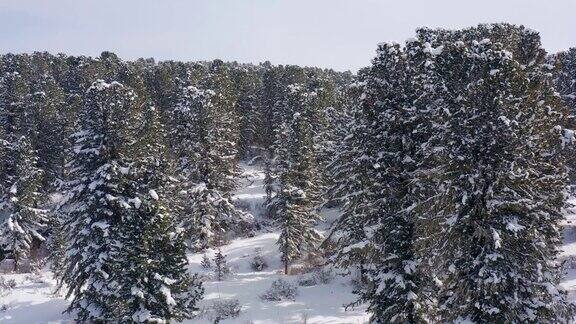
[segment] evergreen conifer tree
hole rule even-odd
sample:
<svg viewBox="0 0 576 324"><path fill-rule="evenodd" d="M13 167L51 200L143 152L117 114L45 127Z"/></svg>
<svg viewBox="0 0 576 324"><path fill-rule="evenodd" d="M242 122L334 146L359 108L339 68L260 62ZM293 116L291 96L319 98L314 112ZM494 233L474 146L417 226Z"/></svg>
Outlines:
<svg viewBox="0 0 576 324"><path fill-rule="evenodd" d="M218 281L222 281L230 272L230 269L227 263L226 256L227 255L222 254L221 250L218 250L215 256L213 261L214 265L214 271L216 278L214 278Z"/></svg>
<svg viewBox="0 0 576 324"><path fill-rule="evenodd" d="M337 247L336 261L343 266L361 265L361 276L365 284L359 289L360 301L369 301L369 309L372 313L371 321L375 323L415 323L423 320L420 291L419 257L415 247L415 217L411 211L413 187L409 180L414 168L415 131L419 122L413 105L409 100L413 84L408 84L409 80L417 81L409 77L408 56L398 44L381 44L371 68L361 74L362 92L359 109L356 113L352 131L346 140L343 151L334 164L334 172L345 174L349 170L355 171L352 177L347 177L337 182L333 190L344 202L343 215L334 227Z"/></svg>
<svg viewBox="0 0 576 324"><path fill-rule="evenodd" d="M284 104L286 111L293 111L292 118L285 121L278 131L274 148L274 174L275 181L272 185L273 194L268 201L268 208L272 210L280 227L281 233L277 243L282 256L285 273L288 274L290 263L305 252L315 248L321 237L314 227L320 216L314 210L319 201L319 195L315 172L317 166L315 158L313 128L311 121L311 112L310 97L303 85L293 84L289 88Z"/></svg>
<svg viewBox="0 0 576 324"><path fill-rule="evenodd" d="M414 180L429 188L418 209L424 214L422 242L428 248L427 263L432 264L442 283L438 305L439 316L445 321L548 322L568 321L573 315L573 307L567 303L565 294L558 286L560 273L557 258L561 234L559 229L567 182L562 149L564 112L554 91L551 80L543 65L544 54L533 32L526 31L522 49L517 55L505 49L502 44L488 39L442 42L442 52L435 57L434 69L444 92L431 108L431 120L436 133L423 148L422 155L425 167ZM532 63L529 67L523 65L524 60Z"/></svg>
<svg viewBox="0 0 576 324"><path fill-rule="evenodd" d="M35 133L34 123L30 123L28 119L30 115L30 88L24 74L30 69L26 57L7 55L2 58L2 68L4 72L0 79L0 206L1 222L0 227L1 239L0 244L3 250L9 250L14 261L14 270L17 270L23 260L29 257L34 245L45 239L39 232L46 224L46 211L41 208L42 198L40 192L40 184L43 174L37 165L38 157L32 145L31 140Z"/></svg>
<svg viewBox="0 0 576 324"><path fill-rule="evenodd" d="M45 228L47 221L47 211L41 208L40 182L42 177L42 172L37 167L36 154L33 150L28 137L22 136L17 142L12 144L8 151L16 165L10 165L11 172L10 185L0 198L0 210L4 217L0 229L1 245L3 249L9 250L14 262L14 271L18 270L23 260L29 259L34 244L44 241L44 236L39 232Z"/></svg>
<svg viewBox="0 0 576 324"><path fill-rule="evenodd" d="M111 253L118 261L117 270L112 279L119 283L121 296L125 305L122 309L120 317L122 321L143 322L181 320L190 318L197 309L196 304L203 294L203 290L198 279L187 272L186 246L183 228L179 227L176 215L171 211L168 197L171 193L169 175L170 167L162 157L165 152L165 138L156 109L149 104L144 104L145 110L142 117L144 125L139 132L138 140L132 144L130 149L133 163L129 166L127 186L126 190L130 193L131 198L126 202L130 207L122 219L118 229L119 244L115 245Z"/></svg>
<svg viewBox="0 0 576 324"><path fill-rule="evenodd" d="M66 199L61 207L63 232L66 236L66 250L64 264L65 271L58 274L59 285L67 288L66 296L72 299L67 311L76 313L78 321L107 321L116 319L121 313L123 303L118 293L120 286L115 275L120 271L118 256L112 253L122 241L118 230L123 220L132 208L128 202L131 198L127 178L131 163L128 149L135 137L130 126L134 110L135 94L128 88L117 82L108 83L98 79L87 91L84 108L80 111L79 122L79 130L71 136L74 143L71 160L68 166L68 179L66 185Z"/></svg>
<svg viewBox="0 0 576 324"><path fill-rule="evenodd" d="M223 108L216 105L224 104L214 98L222 95L210 90L205 90L192 86L184 88L177 106L172 112L174 120L181 120L180 125L172 131L173 136L178 138L179 148L177 158L178 168L183 176L182 180L184 199L186 207L182 211L183 222L188 234L195 247L201 249L217 243L228 231L236 229L240 223L249 221L249 215L235 208L229 200L230 191L234 188L237 174L235 143L232 139L222 136L232 125L232 115L228 113L221 113Z"/></svg>

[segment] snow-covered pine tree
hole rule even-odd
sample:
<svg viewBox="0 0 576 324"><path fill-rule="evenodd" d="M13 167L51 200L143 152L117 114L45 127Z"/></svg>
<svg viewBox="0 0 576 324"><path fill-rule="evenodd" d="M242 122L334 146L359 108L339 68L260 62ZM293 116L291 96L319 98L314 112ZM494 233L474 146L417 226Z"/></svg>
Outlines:
<svg viewBox="0 0 576 324"><path fill-rule="evenodd" d="M50 230L50 234L46 242L47 248L50 251L47 257L50 263L50 270L56 274L62 273L65 269L66 263L67 240L64 225L64 218L60 213L57 202L56 206L48 211L48 219L47 226ZM54 293L58 293L64 288L60 285L57 285ZM58 278L58 275L54 276Z"/></svg>
<svg viewBox="0 0 576 324"><path fill-rule="evenodd" d="M361 77L362 92L359 109L355 114L354 124L342 150L333 164L335 176L341 176L352 170L352 175L336 181L333 193L343 201L343 214L332 231L337 247L335 262L344 267L360 264L363 284L357 292L361 301L369 303L372 323L414 323L424 320L421 303L421 275L418 271L419 257L416 246L416 219L411 207L414 202L411 174L415 170L414 155L418 146L418 136L423 118L410 99L418 78L408 77L415 74L408 65L408 56L398 44L381 44L370 69L362 72Z"/></svg>
<svg viewBox="0 0 576 324"><path fill-rule="evenodd" d="M74 116L65 101L65 94L50 74L46 73L39 78L34 86L35 91L32 97L33 111L33 117L32 121L36 126L36 133L33 139L33 143L38 152L39 160L39 166L44 172L44 176L42 180L42 187L47 193L56 187L63 176L65 153L71 145L67 139L73 130Z"/></svg>
<svg viewBox="0 0 576 324"><path fill-rule="evenodd" d="M212 262L206 253L204 253L203 256L201 263L201 267L205 269L211 269L212 267Z"/></svg>
<svg viewBox="0 0 576 324"><path fill-rule="evenodd" d="M230 90L226 75L223 76L219 73L226 73L215 68L214 80L204 81L205 85L217 86L219 93L211 89L202 89L195 86L185 87L182 91L177 106L173 109L171 119L180 121L170 134L177 139L179 148L176 152L177 167L182 177L183 208L181 212L183 224L195 248L202 249L218 243L228 231L236 229L239 225L250 220L250 215L238 210L230 201L230 191L234 188L238 170L236 164L236 137L226 133L235 127L233 105L226 92Z"/></svg>
<svg viewBox="0 0 576 324"><path fill-rule="evenodd" d="M368 141L367 126L360 103L365 84L364 80L368 77L369 69L365 68L359 71L355 79L348 88L348 101L345 106L348 113L348 120L341 123L343 128L340 140L335 148L335 152L328 167L330 171L329 178L332 183L326 194L326 199L334 202L341 206L342 213L334 224L330 233L324 242L323 246L331 245L328 252L332 255L331 262L346 268L357 268L360 274L364 273L364 244L368 240L362 223L364 215L364 206L367 202L367 189L372 178L371 173L373 169L364 153ZM360 295L360 290L355 292Z"/></svg>
<svg viewBox="0 0 576 324"><path fill-rule="evenodd" d="M208 187L212 187L220 191L226 196L237 187L237 181L240 171L238 167L239 117L237 111L237 96L230 70L225 63L219 60L215 60L210 65L207 76L200 83L201 89L210 89L213 93L209 99L210 103L206 108L206 112L209 116L204 142L206 146L202 155L201 174L207 173L209 178L205 182ZM213 166L208 166L206 160L210 160Z"/></svg>
<svg viewBox="0 0 576 324"><path fill-rule="evenodd" d="M554 82L555 88L561 96L563 102L568 108L570 113L566 123L566 127L571 130L576 130L576 48L570 48L572 49L555 54L549 58L549 63L553 66ZM572 186L576 180L576 157L574 145L571 145L566 147L567 166L569 167L569 173L571 180Z"/></svg>
<svg viewBox="0 0 576 324"><path fill-rule="evenodd" d="M559 222L562 218L567 178L562 154L563 120L566 116L553 89L551 80L543 65L544 52L529 30L521 54L532 53L532 58L522 56L518 58L500 44L487 39L441 42L442 50L435 58L434 63L445 92L439 105L432 109L432 124L441 126L423 149L423 161L431 161L426 172L420 172L414 181L427 185L429 195L417 209L424 211L421 226L426 229L421 242L430 249L426 261L433 265L443 284L439 297L439 315L443 321L500 322L567 322L573 315L573 307L568 304L564 292L558 287L560 271L557 256L561 236ZM523 66L524 61L532 62Z"/></svg>
<svg viewBox="0 0 576 324"><path fill-rule="evenodd" d="M3 73L0 77L0 216L1 245L2 249L10 251L14 262L14 270L18 270L21 261L29 257L34 244L44 240L38 231L44 227L46 222L46 211L40 208L43 199L39 193L42 172L37 166L37 153L32 147L31 138L34 134L34 124L29 122L30 110L30 100L29 87L24 76L21 72L25 72L29 69L26 58L13 55L7 55L2 58L2 69Z"/></svg>
<svg viewBox="0 0 576 324"><path fill-rule="evenodd" d="M263 85L257 69L249 67L241 67L235 71L235 82L237 89L238 96L237 105L237 110L240 121L239 126L240 130L239 135L238 156L244 158L253 158L261 154L260 150L262 141L261 134L263 123L261 104L262 100L262 91Z"/></svg>
<svg viewBox="0 0 576 324"><path fill-rule="evenodd" d="M72 299L67 311L74 312L79 321L111 321L117 318L123 304L122 299L118 292L120 287L115 274L119 273L119 260L111 253L121 241L118 230L123 218L130 212L132 207L127 202L133 198L127 190L128 174L132 162L128 153L128 148L134 140L132 125L132 115L135 110L135 94L128 88L117 82L108 83L98 79L87 91L84 105L79 114L79 130L72 135L73 144L72 156L67 168L66 198L60 208L64 233L66 237L66 249L63 272L57 274L59 285L66 288L66 297Z"/></svg>
<svg viewBox="0 0 576 324"><path fill-rule="evenodd" d="M230 273L230 269L227 263L226 256L220 251L222 250L218 250L213 260L214 266L214 270L215 278L217 281L221 281Z"/></svg>
<svg viewBox="0 0 576 324"><path fill-rule="evenodd" d="M270 201L275 191L275 184L277 180L278 173L276 160L277 154L276 149L277 140L280 129L287 118L286 116L295 112L285 111L285 104L284 104L288 86L292 84L286 82L298 79L300 85L306 80L302 77L298 78L289 75L301 72L291 68L280 66L276 67L265 64L266 69L263 75L263 79L264 89L263 93L264 137L265 158L264 169L265 173L264 184L266 195L266 200L265 205L268 206L267 211L268 217L275 218L275 210L271 208Z"/></svg>
<svg viewBox="0 0 576 324"><path fill-rule="evenodd" d="M567 50L553 55L551 62L556 65L556 68L554 78L555 89L560 93L564 102L571 110L572 114L576 113L576 48L571 48Z"/></svg>
<svg viewBox="0 0 576 324"><path fill-rule="evenodd" d="M353 97L349 99L345 96L352 95L352 92L347 90L339 90L336 101L329 106L322 107L322 128L315 131L315 149L317 157L319 171L318 175L321 186L321 190L324 194L322 203L326 206L332 206L336 203L328 193L335 184L335 178L332 177L331 165L334 158L338 153L340 145L348 133L351 119L351 110L349 104L355 100Z"/></svg>
<svg viewBox="0 0 576 324"><path fill-rule="evenodd" d="M282 83L281 76L283 68L282 66L276 67L272 66L269 61L262 65L263 69L262 77L263 89L261 105L262 113L262 129L260 130L262 138L262 145L266 150L270 150L273 144L276 124L277 108L278 103L282 98L285 87Z"/></svg>
<svg viewBox="0 0 576 324"><path fill-rule="evenodd" d="M272 186L273 193L268 201L268 208L274 211L275 219L279 224L281 232L277 243L282 256L285 273L289 274L289 264L306 252L315 248L322 236L313 228L320 217L314 210L319 201L319 195L315 172L317 167L314 149L314 134L310 116L312 107L310 103L311 97L302 84L291 84L284 102L284 111L293 113L291 118L284 121L277 133L276 141L274 145L274 171L276 180Z"/></svg>
<svg viewBox="0 0 576 324"><path fill-rule="evenodd" d="M174 320L179 321L193 317L193 311L199 310L196 305L204 292L196 275L192 276L187 272L186 248L183 228L178 227L178 219L170 209L171 181L168 173L171 169L164 157L166 153L165 138L156 109L149 104L144 104L143 126L138 132L137 140L130 146L131 164L127 172L128 178L126 189L132 197L123 203L130 207L122 217L118 230L118 244L113 246L111 253L118 262L117 270L112 276L114 281L119 284L123 306L118 320L125 322L168 322Z"/></svg>
<svg viewBox="0 0 576 324"><path fill-rule="evenodd" d="M26 77L22 72L26 70L25 62L17 56L11 54L2 57L1 66L2 75L0 75L0 121L2 140L5 145L16 147L16 143L22 135L27 136L29 141L35 133L34 123L29 122L28 118L31 117L31 110L30 89ZM12 158L8 155L4 155L2 160ZM6 168L0 172L9 172ZM5 160L1 162L7 163Z"/></svg>
<svg viewBox="0 0 576 324"><path fill-rule="evenodd" d="M287 95L291 90L291 86L296 85L303 89L307 89L305 86L307 78L302 68L295 66L280 66L276 67L270 66L264 74L264 93L263 95L265 123L264 132L267 137L265 145L266 152L264 168L265 173L264 184L266 195L267 216L273 219L276 218L275 210L270 202L277 189L278 177L281 171L282 163L278 159L278 152L283 149L279 145L280 141L278 139L286 126L286 122L292 118L293 114L299 111L287 105Z"/></svg>
<svg viewBox="0 0 576 324"><path fill-rule="evenodd" d="M0 246L5 250L9 250L14 263L14 271L18 271L22 261L29 258L34 245L39 245L45 238L39 233L47 224L47 211L40 208L41 196L39 192L42 173L38 167L36 153L32 148L30 141L26 136L21 136L16 143L9 143L7 152L13 165L6 165L10 172L8 177L10 185L0 198L0 211L3 221L0 227Z"/></svg>
<svg viewBox="0 0 576 324"><path fill-rule="evenodd" d="M343 105L345 117L336 127L342 127L338 132L339 136L334 148L334 153L328 167L330 173L328 177L332 183L326 194L326 199L335 201L345 209L348 206L360 206L365 197L364 192L367 183L371 178L366 157L363 152L368 138L366 132L366 124L360 104L361 95L364 91L365 80L369 71L368 67L359 71L355 79L347 89L346 103ZM353 219L357 216L361 217L362 213L350 213L344 212L337 221L333 229L333 233L326 240L341 239L337 237L332 237L333 234L339 236L338 232L347 229L350 240L348 244L353 244L363 241L365 237L360 223ZM361 263L362 257L358 256L350 258L351 262L357 265ZM355 229L356 234L351 233Z"/></svg>
<svg viewBox="0 0 576 324"><path fill-rule="evenodd" d="M150 94L158 105L161 112L168 112L170 108L174 106L179 94L179 88L182 78L186 76L186 66L179 62L168 61L166 62L159 62L150 72L145 74L146 82L151 85L151 92Z"/></svg>
<svg viewBox="0 0 576 324"><path fill-rule="evenodd" d="M326 192L331 183L328 177L328 165L334 153L334 145L333 141L339 136L338 132L345 114L339 100L341 95L334 80L326 76L323 71L314 69L307 76L308 80L306 86L310 95L310 111L308 118L314 126L313 131L313 149L315 157L316 170L311 181L315 183L319 194Z"/></svg>

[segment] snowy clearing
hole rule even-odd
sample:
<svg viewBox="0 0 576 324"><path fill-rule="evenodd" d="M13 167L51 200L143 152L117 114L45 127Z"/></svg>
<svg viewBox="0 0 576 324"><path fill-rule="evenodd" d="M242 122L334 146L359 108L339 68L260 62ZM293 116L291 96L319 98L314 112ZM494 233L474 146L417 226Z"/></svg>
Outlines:
<svg viewBox="0 0 576 324"><path fill-rule="evenodd" d="M366 323L369 317L364 306L346 310L343 306L355 300L349 277L337 275L331 283L304 287L298 287L298 294L295 300L275 302L261 300L260 296L268 289L273 281L279 278L283 278L297 285L298 275L284 276L276 245L278 232L262 232L253 237L236 239L221 248L222 253L227 256L227 260L232 272L224 281L219 282L211 279L211 270L201 268L202 254L189 254L190 272L206 275L204 300L198 305L202 309L206 309L213 305L214 301L223 300L238 299L241 307L241 314L235 318L223 320L222 323L262 324L291 323L359 324ZM62 313L69 303L60 295L54 294L55 284L50 271L39 274L2 274L0 278L6 283L15 285L14 289L8 289L0 292L0 322L20 324L53 323L73 323L73 317ZM567 273L562 285L569 291L571 300L576 300L576 208L568 208L565 224L565 243L562 249L561 258L567 260ZM245 177L240 188L234 196L258 216L265 198L262 185L265 174L255 167L243 165ZM251 269L250 264L256 249L261 249L261 254L268 264L268 268L258 272ZM337 216L337 210L330 209L323 212L325 220L318 228L324 231ZM212 323L210 319L204 316L183 323ZM205 253L212 259L217 250L211 249Z"/></svg>
<svg viewBox="0 0 576 324"><path fill-rule="evenodd" d="M220 282L209 279L204 282L205 291L204 300L199 304L200 308L210 307L217 299L238 299L242 309L239 317L223 320L222 323L246 323L261 324L284 323L319 323L334 324L338 323L355 324L365 324L369 317L364 307L345 310L343 306L355 300L350 283L350 278L337 275L331 283L304 287L298 287L298 294L295 300L275 302L261 300L260 295L264 293L275 279L283 278L297 285L298 275L285 276L282 272L282 267L276 245L278 233L274 232L267 233L263 232L249 238L236 239L221 248L222 253L226 255L228 263L233 273ZM62 314L69 303L62 297L54 294L55 283L50 272L46 271L40 275L28 274L5 274L1 277L6 281L15 280L16 288L1 292L0 307L6 307L0 313L0 322L5 323L31 324L40 323L72 323L73 316ZM262 185L264 173L254 167L243 165L246 177L234 197L249 207L257 218L265 198ZM268 263L269 267L259 272L254 271L249 267L256 248L261 248L261 254ZM202 268L200 264L204 254L189 254L190 270L210 277L211 271ZM326 222L333 221L337 214L336 210L327 210L325 214ZM197 318L183 323L212 323L208 318ZM211 259L216 251L212 249L206 253ZM320 230L326 229L329 225L325 223L319 225Z"/></svg>

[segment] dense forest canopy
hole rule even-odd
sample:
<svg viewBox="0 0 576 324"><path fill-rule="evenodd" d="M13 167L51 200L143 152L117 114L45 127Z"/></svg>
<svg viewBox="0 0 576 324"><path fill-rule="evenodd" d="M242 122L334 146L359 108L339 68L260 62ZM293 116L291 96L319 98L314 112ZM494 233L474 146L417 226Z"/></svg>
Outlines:
<svg viewBox="0 0 576 324"><path fill-rule="evenodd" d="M558 257L562 211L574 180L573 131L576 106L576 49L550 55L543 49L537 32L511 24L490 24L459 30L421 28L405 44L380 43L371 65L355 74L293 65L245 64L230 62L123 61L108 51L95 58L38 52L31 54L5 54L0 57L0 239L3 258L10 259L16 272L37 260L40 247L49 246L51 267L71 303L68 310L80 321L176 321L193 317L204 292L200 280L186 270L188 250L200 252L270 226L279 229L278 250L287 275L294 264L306 258L360 272L361 281L356 288L359 303L367 303L374 323L469 322L557 322L572 319L575 309L558 286L562 273ZM265 172L266 208L265 223L234 203L230 194L239 186L239 161L261 165ZM342 213L326 236L315 229L323 206L338 206Z"/></svg>

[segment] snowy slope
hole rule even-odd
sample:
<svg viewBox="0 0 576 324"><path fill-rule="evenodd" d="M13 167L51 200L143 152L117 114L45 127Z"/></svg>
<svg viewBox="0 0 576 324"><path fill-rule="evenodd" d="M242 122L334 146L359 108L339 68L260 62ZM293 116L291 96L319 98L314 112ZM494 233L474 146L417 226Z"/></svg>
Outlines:
<svg viewBox="0 0 576 324"><path fill-rule="evenodd" d="M339 277L329 284L306 287L299 287L299 293L295 301L273 302L263 301L258 297L267 290L275 279L284 278L290 281L296 281L298 276L284 276L276 243L278 233L260 233L252 238L237 239L221 249L223 253L227 255L228 262L233 270L233 274L223 282L211 281L205 282L206 295L202 305L211 305L215 299L224 299L237 298L242 306L242 314L237 318L225 320L222 323L252 323L256 324L287 323L303 323L305 317L308 323L338 323L363 324L369 319L363 308L345 311L342 306L351 302L355 297L351 292L348 278ZM247 178L243 180L243 186L233 197L249 205L257 218L265 197L263 183L264 175L262 171L255 167L243 165ZM261 272L255 272L249 267L256 248L262 248L262 254L268 262L269 268ZM198 254L189 256L192 272L205 273L209 272L199 266L203 255ZM196 319L190 323L206 323L207 319ZM208 256L212 258L216 251L208 251ZM322 224L321 229L327 227Z"/></svg>
<svg viewBox="0 0 576 324"><path fill-rule="evenodd" d="M295 282L298 276L283 276L276 244L278 233L274 232L268 233L263 231L253 237L237 239L222 248L222 252L226 255L233 272L225 281L219 282L208 279L204 284L206 296L199 306L208 308L215 300L234 298L238 299L243 309L239 317L222 321L222 323L256 324L287 323L330 323L363 324L369 319L363 307L345 311L343 306L354 300L348 277L337 277L333 282L309 287L298 287L299 293L294 301L272 302L260 300L259 296L267 290L275 279L280 278ZM71 316L61 314L69 303L60 296L53 294L55 282L51 278L51 274L47 271L38 276L27 274L12 274L0 275L3 280L15 279L17 288L0 291L0 308L5 304L7 309L0 312L0 323L34 324L39 323L72 323ZM240 188L234 196L244 208L250 209L256 217L260 217L265 196L262 184L265 175L261 170L255 167L243 165L245 177ZM261 248L263 257L267 260L270 267L261 272L255 272L249 267L256 248ZM200 266L202 254L189 254L190 270L205 275L211 274ZM207 318L198 318L184 323L211 323ZM333 220L337 214L334 210L326 211L326 219ZM321 223L319 230L327 229L328 225ZM206 253L212 257L216 251L211 250Z"/></svg>
<svg viewBox="0 0 576 324"><path fill-rule="evenodd" d="M252 214L256 217L260 217L264 210L264 204L266 196L263 186L265 175L259 167L242 164L240 165L243 171L241 176L240 187L235 193L232 198L235 200L239 201L246 205Z"/></svg>
<svg viewBox="0 0 576 324"><path fill-rule="evenodd" d="M282 277L294 282L298 276L285 276L281 273L282 269L275 244L278 234L272 233L259 235L253 238L236 240L222 249L223 253L227 255L229 263L234 273L223 282L211 281L205 282L206 295L201 305L208 306L216 299L224 299L237 298L242 306L242 312L240 317L223 321L223 323L252 323L256 324L275 323L303 323L303 318L307 316L307 323L365 323L368 318L363 309L354 310L346 312L341 305L355 300L346 278L338 278L330 284L307 287L299 287L299 293L295 301L271 302L260 300L259 296L266 291L274 279ZM260 272L255 272L250 269L249 263L256 247L262 247L263 255L269 262L270 268ZM200 267L201 255L191 255L190 260L193 271L201 273L208 272ZM197 319L190 323L206 323L207 319Z"/></svg>
<svg viewBox="0 0 576 324"><path fill-rule="evenodd" d="M346 311L342 306L354 300L354 296L351 292L350 281L348 277L337 277L332 283L307 287L299 287L299 294L294 301L275 302L263 301L258 297L279 277L295 282L298 276L283 276L276 244L278 233L274 232L267 233L263 231L253 237L237 239L222 248L222 252L226 255L233 272L225 281L219 282L208 279L204 284L206 292L200 307L209 307L216 300L236 298L243 308L239 317L222 321L222 323L255 324L290 323L328 323L364 324L368 319L364 306ZM51 278L51 273L47 271L39 275L29 274L0 274L0 281L16 281L15 289L0 289L0 323L34 324L39 323L73 323L71 316L61 314L69 303L60 296L53 294L55 282ZM561 257L567 260L567 274L562 284L570 293L571 299L576 300L576 208L569 208L566 214L564 240ZM262 186L264 176L260 169L249 166L243 166L246 178L242 180L242 186L233 198L240 200L243 206L253 211L256 217L260 217L261 207L265 197ZM261 272L255 272L249 267L256 248L260 248L264 257L268 262L269 268ZM211 271L203 269L200 265L202 254L189 254L190 270L208 276ZM329 222L337 217L337 210L329 210L325 212L326 223L319 225L320 230L326 229ZM199 318L185 322L195 324L212 322L205 318ZM216 251L211 250L206 253L212 257Z"/></svg>

